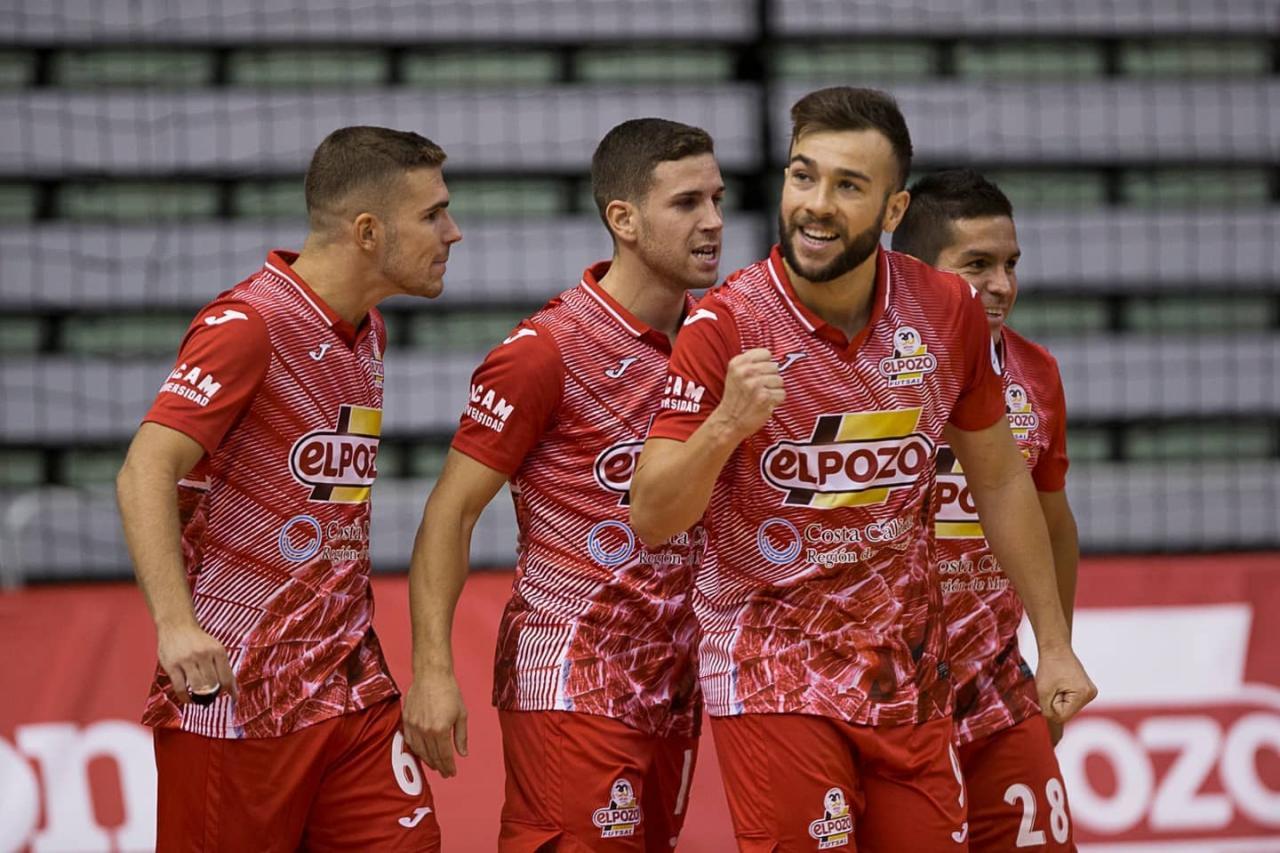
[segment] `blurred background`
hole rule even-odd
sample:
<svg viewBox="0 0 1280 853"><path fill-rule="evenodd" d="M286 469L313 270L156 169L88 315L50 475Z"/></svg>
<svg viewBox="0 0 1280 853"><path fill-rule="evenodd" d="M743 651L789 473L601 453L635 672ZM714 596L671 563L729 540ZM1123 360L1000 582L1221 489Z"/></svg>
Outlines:
<svg viewBox="0 0 1280 853"><path fill-rule="evenodd" d="M1138 566L1133 595L1186 581L1188 605L1201 585L1247 565L1269 580L1280 576L1280 10L1277 0L796 0L0 0L0 572L6 588L131 578L111 487L127 441L169 370L184 329L199 306L258 269L270 247L299 248L305 228L301 177L316 143L339 125L378 124L420 132L445 147L453 212L463 231L439 301L390 301L385 415L374 511L373 562L378 573L403 573L421 511L462 407L471 370L509 328L610 251L589 195L588 158L601 136L622 119L653 114L702 126L713 135L728 189L722 275L762 257L773 240L790 105L806 91L832 83L877 86L897 96L913 134L916 176L938 167L975 166L1011 196L1023 251L1013 326L1051 349L1061 364L1070 415L1068 489L1091 566ZM516 543L510 501L497 499L482 521L472 553L479 568L510 569ZM1255 766L1261 827L1280 828L1280 717L1273 712ZM31 616L34 598L0 594L0 617ZM0 804L0 846L24 824ZM1126 777L1117 770L1098 790L1122 790ZM1240 656L1259 647L1247 624ZM12 705L1 734L25 719ZM146 682L126 685L139 709ZM1255 580L1213 584L1254 589Z"/></svg>

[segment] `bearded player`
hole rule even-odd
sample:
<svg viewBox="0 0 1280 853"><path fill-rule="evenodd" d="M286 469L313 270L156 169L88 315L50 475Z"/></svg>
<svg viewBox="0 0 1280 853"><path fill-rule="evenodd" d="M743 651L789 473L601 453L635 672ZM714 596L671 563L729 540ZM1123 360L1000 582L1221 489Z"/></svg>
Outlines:
<svg viewBox="0 0 1280 853"><path fill-rule="evenodd" d="M879 850L953 850L967 845L966 800L952 741L952 692L940 590L934 573L932 520L937 447L946 439L964 464L989 537L1023 599L1041 648L1039 688L1046 711L1065 720L1096 692L1072 651L1053 575L1049 543L1026 469L1010 434L985 315L967 284L904 255L878 249L881 232L894 230L907 207L911 142L905 121L891 97L872 90L838 87L805 95L792 109L793 130L780 207L780 243L767 259L734 274L703 299L682 330L671 360L671 379L633 480L632 523L644 543L657 543L703 520L709 533L708 561L698 575L694 603L703 635L700 647L701 676L738 843L743 850L811 850L817 844ZM832 837L822 809L835 788L850 807L851 834Z"/></svg>

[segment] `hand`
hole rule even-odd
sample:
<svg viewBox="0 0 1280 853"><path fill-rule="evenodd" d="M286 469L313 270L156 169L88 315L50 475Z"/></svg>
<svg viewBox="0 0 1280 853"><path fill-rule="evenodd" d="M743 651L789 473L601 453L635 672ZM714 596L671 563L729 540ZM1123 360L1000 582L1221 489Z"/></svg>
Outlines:
<svg viewBox="0 0 1280 853"><path fill-rule="evenodd" d="M1097 696L1097 689L1070 647L1065 647L1059 652L1047 652L1041 649L1036 676L1036 685L1042 710L1050 725L1065 723Z"/></svg>
<svg viewBox="0 0 1280 853"><path fill-rule="evenodd" d="M445 778L456 775L454 747L460 756L467 757L467 714L456 679L451 673L440 672L415 679L405 698L403 710L403 724L406 743L413 752Z"/></svg>
<svg viewBox="0 0 1280 853"><path fill-rule="evenodd" d="M214 694L219 690L224 690L234 697L238 692L225 647L200 627L198 623L193 621L158 627L158 658L160 664L172 683L175 697L180 704L191 701L193 694Z"/></svg>
<svg viewBox="0 0 1280 853"><path fill-rule="evenodd" d="M755 433L769 420L775 408L785 400L785 393L782 378L769 350L762 347L743 351L728 362L723 396L714 414L724 421L739 439L744 439Z"/></svg>

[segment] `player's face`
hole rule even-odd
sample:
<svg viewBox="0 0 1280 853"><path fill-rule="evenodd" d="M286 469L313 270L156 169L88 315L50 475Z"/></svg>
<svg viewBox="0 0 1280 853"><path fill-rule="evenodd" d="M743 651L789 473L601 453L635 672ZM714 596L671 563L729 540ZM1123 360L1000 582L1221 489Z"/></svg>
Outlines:
<svg viewBox="0 0 1280 853"><path fill-rule="evenodd" d="M906 208L908 194L896 191L898 165L889 140L880 131L812 131L801 136L792 146L791 159L785 173L779 219L780 244L791 269L810 282L831 282L856 268L873 255L884 231L893 231Z"/></svg>
<svg viewBox="0 0 1280 853"><path fill-rule="evenodd" d="M408 171L400 182L400 198L389 204L386 226L386 245L381 261L381 271L399 293L434 298L441 294L451 245L462 239L461 232L447 211L449 194L440 168L422 168Z"/></svg>
<svg viewBox="0 0 1280 853"><path fill-rule="evenodd" d="M957 273L979 291L987 316L992 338L998 340L1016 299L1017 293L1016 265L1021 257L1013 219L1003 216L953 220L951 243L939 253L935 267Z"/></svg>
<svg viewBox="0 0 1280 853"><path fill-rule="evenodd" d="M674 161L661 162L654 169L650 188L645 198L638 206L638 221L636 251L647 266L662 277L687 289L713 287L718 278L723 222L721 207L725 187L714 155L701 154Z"/></svg>

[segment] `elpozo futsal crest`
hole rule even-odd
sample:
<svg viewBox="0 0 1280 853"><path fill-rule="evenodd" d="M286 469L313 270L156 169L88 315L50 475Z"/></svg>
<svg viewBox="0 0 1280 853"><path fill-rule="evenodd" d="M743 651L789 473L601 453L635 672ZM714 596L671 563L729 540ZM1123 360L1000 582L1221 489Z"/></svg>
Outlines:
<svg viewBox="0 0 1280 853"><path fill-rule="evenodd" d="M934 372L937 368L937 357L929 352L918 331L911 326L900 326L895 331L893 337L894 355L881 360L878 368L881 375L887 378L889 387L913 386L922 384L924 375Z"/></svg>
<svg viewBox="0 0 1280 853"><path fill-rule="evenodd" d="M1009 383L1005 389L1006 412L1014 437L1019 440L1027 440L1031 432L1037 428L1039 424L1038 417L1032 408L1030 399L1024 387L1017 383Z"/></svg>
<svg viewBox="0 0 1280 853"><path fill-rule="evenodd" d="M808 442L779 441L768 448L761 458L761 475L771 486L785 493L783 505L825 509L883 504L894 490L913 486L934 462L935 446L929 437L917 431L922 409L917 407L898 410L821 415L817 418Z"/></svg>

